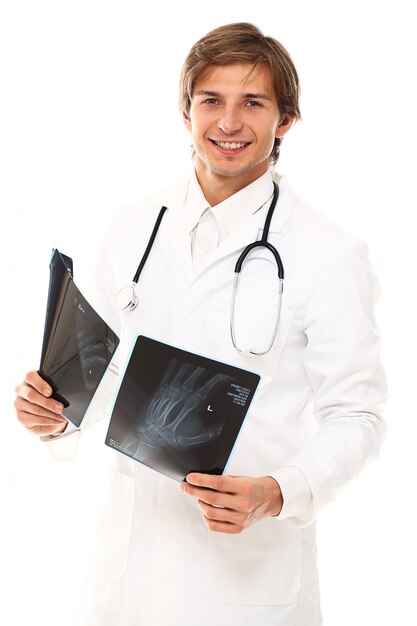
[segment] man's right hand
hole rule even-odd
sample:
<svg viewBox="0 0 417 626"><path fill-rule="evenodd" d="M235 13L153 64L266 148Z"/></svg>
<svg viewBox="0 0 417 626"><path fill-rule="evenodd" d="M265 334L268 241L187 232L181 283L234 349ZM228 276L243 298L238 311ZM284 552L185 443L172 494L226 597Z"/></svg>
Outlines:
<svg viewBox="0 0 417 626"><path fill-rule="evenodd" d="M36 371L30 371L25 377L24 381L16 387L16 396L14 404L16 411L18 420L31 432L36 435L42 436L62 433L66 429L68 422L61 414L64 409L63 405L50 397L52 393L52 389Z"/></svg>

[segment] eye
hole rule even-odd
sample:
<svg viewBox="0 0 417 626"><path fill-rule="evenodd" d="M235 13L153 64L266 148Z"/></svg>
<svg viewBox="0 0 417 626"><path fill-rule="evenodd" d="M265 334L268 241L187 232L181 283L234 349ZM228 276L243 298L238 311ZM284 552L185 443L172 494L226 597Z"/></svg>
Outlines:
<svg viewBox="0 0 417 626"><path fill-rule="evenodd" d="M253 100L252 101L248 101L246 104L246 106L250 107L254 107L258 106L261 107L262 105L259 101Z"/></svg>
<svg viewBox="0 0 417 626"><path fill-rule="evenodd" d="M210 104L217 104L219 102L217 98L208 98L204 100L203 99L203 103Z"/></svg>

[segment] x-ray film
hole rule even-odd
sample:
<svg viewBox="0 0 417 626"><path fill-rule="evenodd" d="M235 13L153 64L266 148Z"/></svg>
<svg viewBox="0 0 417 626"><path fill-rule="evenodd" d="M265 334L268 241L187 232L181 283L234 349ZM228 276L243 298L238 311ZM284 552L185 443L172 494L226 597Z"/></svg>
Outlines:
<svg viewBox="0 0 417 626"><path fill-rule="evenodd" d="M83 296L74 283L72 260L55 249L50 262L50 280L41 360L39 373L53 388L53 397L64 404L64 417L79 428L84 416L119 343L119 339Z"/></svg>
<svg viewBox="0 0 417 626"><path fill-rule="evenodd" d="M224 470L260 379L258 374L179 349L140 335L136 340L122 380L113 410L105 443L112 448L178 481L182 481L189 472L193 471L220 475Z"/></svg>

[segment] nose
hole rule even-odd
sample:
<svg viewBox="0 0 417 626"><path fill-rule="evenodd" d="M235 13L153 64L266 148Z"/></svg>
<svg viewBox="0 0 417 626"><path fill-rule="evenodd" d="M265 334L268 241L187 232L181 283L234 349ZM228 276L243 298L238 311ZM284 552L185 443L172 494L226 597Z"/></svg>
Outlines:
<svg viewBox="0 0 417 626"><path fill-rule="evenodd" d="M228 107L223 110L221 115L218 120L218 126L225 134L230 135L240 131L243 125L239 111L239 109L235 107Z"/></svg>

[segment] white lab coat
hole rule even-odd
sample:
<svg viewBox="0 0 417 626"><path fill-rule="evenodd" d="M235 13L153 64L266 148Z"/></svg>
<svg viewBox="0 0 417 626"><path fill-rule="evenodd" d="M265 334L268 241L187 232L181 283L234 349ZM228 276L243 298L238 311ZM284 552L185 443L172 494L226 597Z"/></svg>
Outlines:
<svg viewBox="0 0 417 626"><path fill-rule="evenodd" d="M380 414L385 397L385 380L379 361L379 344L374 321L374 304L379 292L363 243L296 197L284 177L279 177L280 193L268 240L279 249L286 273L279 331L272 351L263 357L245 357L234 350L230 339L229 316L234 264L241 249L260 236L266 211L258 211L222 242L205 268L195 277L182 210L187 184L148 200L124 207L116 214L101 253L97 282L97 308L120 336L119 360L123 365L135 335L143 334L207 356L259 372L263 378L227 468L229 474L257 476L272 475L281 483L287 500L281 516L263 520L237 536L208 532L194 500L179 491L178 484L113 451L110 484L98 534L97 574L94 587L92 612L87 619L88 626L251 626L318 626L321 622L316 566L315 517L322 506L378 452L386 428ZM140 281L139 306L134 312L117 314L113 297L120 287L129 284L145 247L159 209L164 204L169 207ZM57 455L66 455L78 433L50 443ZM305 484L311 489L312 499L308 501L297 493ZM85 423L91 422L104 411L95 408Z"/></svg>

